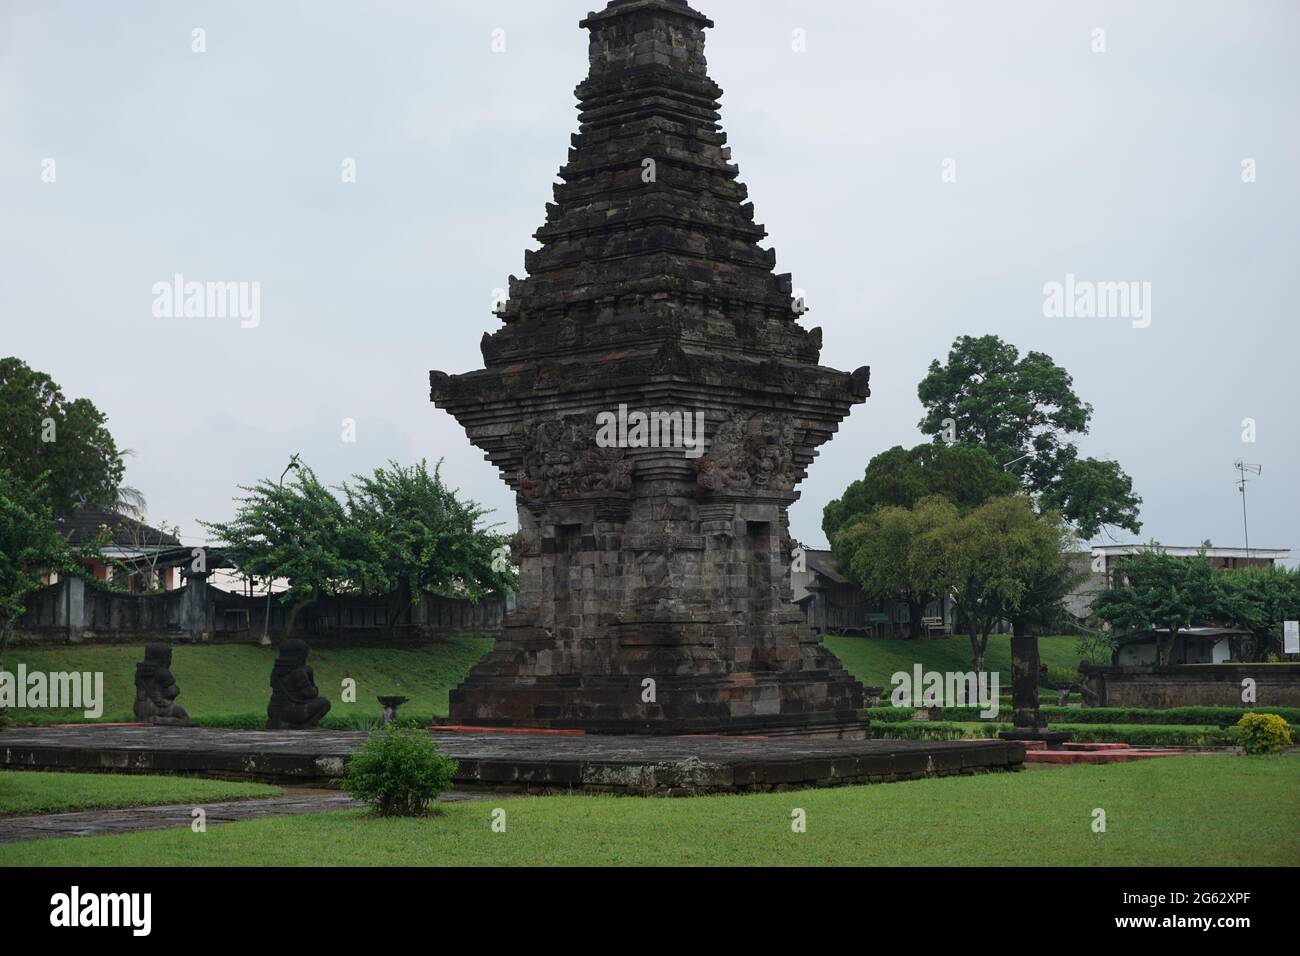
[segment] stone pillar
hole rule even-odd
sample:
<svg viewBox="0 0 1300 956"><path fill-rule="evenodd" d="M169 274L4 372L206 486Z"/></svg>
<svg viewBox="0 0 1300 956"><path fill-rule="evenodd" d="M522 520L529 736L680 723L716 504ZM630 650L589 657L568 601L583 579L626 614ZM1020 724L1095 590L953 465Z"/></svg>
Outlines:
<svg viewBox="0 0 1300 956"><path fill-rule="evenodd" d="M1067 731L1051 731L1041 716L1039 697L1040 661L1037 636L1030 633L1023 622L1015 621L1013 625L1013 635L1011 640L1012 666L1013 730L1001 732L998 737L1006 740L1041 741L1050 747L1059 745L1072 738L1072 733Z"/></svg>
<svg viewBox="0 0 1300 956"><path fill-rule="evenodd" d="M208 572L186 572L187 583L182 590L180 609L180 629L197 640L206 641L211 637L210 612L210 594L207 582Z"/></svg>
<svg viewBox="0 0 1300 956"><path fill-rule="evenodd" d="M69 643L79 643L83 640L86 614L85 601L85 584L82 578L71 574L62 578L62 588L55 612L55 624L65 630Z"/></svg>
<svg viewBox="0 0 1300 956"><path fill-rule="evenodd" d="M1040 713L1039 689L1040 661L1037 636L1020 633L1021 628L1016 627L1011 640L1012 666L1013 726L1018 731L1037 731L1046 728Z"/></svg>

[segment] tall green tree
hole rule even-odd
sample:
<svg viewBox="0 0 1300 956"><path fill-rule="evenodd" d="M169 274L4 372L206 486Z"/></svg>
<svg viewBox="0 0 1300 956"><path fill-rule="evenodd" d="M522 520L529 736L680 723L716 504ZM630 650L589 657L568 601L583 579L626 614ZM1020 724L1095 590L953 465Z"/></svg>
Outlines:
<svg viewBox="0 0 1300 956"><path fill-rule="evenodd" d="M873 457L868 464L863 478L852 482L841 497L828 503L824 508L822 528L829 540L838 530L858 517L889 506L911 509L922 498L938 495L946 498L964 513L995 496L1016 493L1020 488L1018 479L998 466L985 449L972 445L938 443L919 445L910 449L895 446Z"/></svg>
<svg viewBox="0 0 1300 956"><path fill-rule="evenodd" d="M388 468L378 468L369 476L355 476L355 484L345 486L348 514L387 580L394 581L413 603L425 592L466 597L475 602L490 591L514 591L517 586L516 576L506 557L509 538L482 523L490 511L472 500L461 500L456 490L446 485L440 477L440 464L430 473L424 460L408 468L391 461Z"/></svg>
<svg viewBox="0 0 1300 956"><path fill-rule="evenodd" d="M1250 567L1216 573L1216 602L1212 616L1219 623L1230 623L1249 633L1249 638L1238 643L1235 659L1256 662L1265 661L1270 653L1279 650L1284 621L1300 619L1300 571L1274 566Z"/></svg>
<svg viewBox="0 0 1300 956"><path fill-rule="evenodd" d="M1164 628L1167 632L1157 640L1157 664L1167 665L1178 630L1210 623L1223 604L1218 577L1206 557L1188 558L1172 556L1154 544L1133 555L1118 559L1108 587L1097 594L1092 606L1095 615L1119 634L1128 634Z"/></svg>
<svg viewBox="0 0 1300 956"><path fill-rule="evenodd" d="M69 571L71 563L65 539L55 530L47 492L40 477L30 480L18 477L0 467L0 670L4 669L3 657L15 627L25 611L27 597L42 587L44 573L52 570Z"/></svg>
<svg viewBox="0 0 1300 956"><path fill-rule="evenodd" d="M30 483L45 475L40 485L54 514L63 516L84 503L111 508L118 500L124 469L120 454L106 425L107 419L89 399L81 398L69 401L48 374L34 370L16 357L0 358L0 467L6 467L15 477Z"/></svg>
<svg viewBox="0 0 1300 956"><path fill-rule="evenodd" d="M1038 514L1027 497L1018 495L993 498L938 534L939 545L952 555L952 573L947 587L971 641L973 668L983 672L989 637L998 621L1010 621L1015 636L1023 636L1033 628L1048 627L1059 619L1065 598L1080 576L1071 569L1070 556L1073 534L1067 523L1054 512Z"/></svg>
<svg viewBox="0 0 1300 956"><path fill-rule="evenodd" d="M285 486L266 478L251 486L240 486L248 495L239 498L235 517L229 522L200 522L226 550L231 561L248 575L287 582L290 610L285 629L290 632L299 613L322 597L353 591L368 593L387 591L395 586L361 532L350 520L342 502L304 465Z"/></svg>
<svg viewBox="0 0 1300 956"><path fill-rule="evenodd" d="M953 526L959 519L959 513L953 504L940 495L921 499L913 508L887 506L858 516L831 537L832 549L841 572L855 582L867 596L880 601L905 600L909 609L909 635L915 639L921 636L921 621L926 605L941 596L951 576L945 565L946 556L934 546L936 530Z"/></svg>
<svg viewBox="0 0 1300 956"><path fill-rule="evenodd" d="M1026 490L1042 497L1042 507L1059 510L1084 538L1091 538L1108 525L1139 532L1138 510L1142 500L1132 492L1131 480L1115 462L1081 457L1071 437L1088 434L1093 408L1075 394L1072 377L1046 354L1032 351L1022 357L1016 347L993 335L979 337L961 336L955 341L944 364L933 360L917 391L926 413L919 426L937 442L950 441L984 447L1000 467L1028 455L1014 470L1024 476Z"/></svg>
<svg viewBox="0 0 1300 956"><path fill-rule="evenodd" d="M310 468L302 465L286 485L267 479L243 490L235 516L230 522L200 522L226 550L231 561L248 575L287 582L291 608L285 630L291 630L298 614L324 596L346 593L401 594L414 604L425 592L478 599L491 590L514 590L517 580L508 560L508 538L481 524L487 511L474 501L464 500L423 462L409 468L393 463L340 488L341 496L320 482Z"/></svg>
<svg viewBox="0 0 1300 956"><path fill-rule="evenodd" d="M1092 458L1074 458L1063 466L1058 477L1042 495L1041 506L1055 511L1074 525L1079 536L1086 540L1096 537L1105 527L1120 527L1136 532L1142 527L1138 515L1141 499L1133 494L1131 478L1125 474L1117 462Z"/></svg>

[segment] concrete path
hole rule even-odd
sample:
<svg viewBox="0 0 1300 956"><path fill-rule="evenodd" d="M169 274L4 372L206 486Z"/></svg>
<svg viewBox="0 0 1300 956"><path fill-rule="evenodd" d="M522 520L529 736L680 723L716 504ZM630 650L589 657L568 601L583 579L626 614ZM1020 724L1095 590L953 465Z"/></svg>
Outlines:
<svg viewBox="0 0 1300 956"><path fill-rule="evenodd" d="M136 831L190 827L193 819L192 812L197 806L205 810L207 826L273 816L288 816L354 808L363 805L336 791L289 787L282 796L220 802L89 810L33 815L0 817L0 845L31 840L115 834ZM441 795L438 802L458 802L479 798L478 795L452 790Z"/></svg>
<svg viewBox="0 0 1300 956"><path fill-rule="evenodd" d="M342 809L357 806L350 798L337 792L314 791L308 794L286 794L280 797L206 803L109 809L99 809L35 815L0 817L0 845L38 839L114 834L140 830L157 830L191 826L193 809L200 807L205 811L207 825L211 825L270 816L283 816Z"/></svg>

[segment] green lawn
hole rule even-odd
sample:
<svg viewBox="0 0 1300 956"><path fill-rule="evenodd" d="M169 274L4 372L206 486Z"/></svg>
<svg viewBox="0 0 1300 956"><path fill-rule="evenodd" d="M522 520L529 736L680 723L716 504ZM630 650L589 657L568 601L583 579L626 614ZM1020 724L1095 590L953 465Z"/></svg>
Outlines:
<svg viewBox="0 0 1300 956"><path fill-rule="evenodd" d="M890 676L901 670L911 674L915 664L920 663L925 671L965 673L971 671L971 654L969 638L960 636L923 640L827 636L822 643L839 658L847 670L864 685L885 687L887 693L891 688ZM1077 639L1071 636L1051 636L1039 638L1040 661L1052 670L1076 671L1081 658L1076 649ZM999 672L1000 691L1005 694L1011 690L1010 636L990 635L986 658L986 669ZM1044 703L1048 696L1044 691Z"/></svg>
<svg viewBox="0 0 1300 956"><path fill-rule="evenodd" d="M388 648L312 649L310 659L319 689L332 703L331 718L353 715L378 718L381 710L376 698L379 694L401 694L412 698L403 708L407 714L448 714L448 693L493 643L492 638L452 638L446 642L402 649ZM244 645L176 645L171 669L182 692L178 702L197 720L232 714L254 715L263 720L270 693L269 677L276 654L274 648ZM13 673L22 662L32 671L103 671L106 697L102 721L132 721L135 664L143 659L143 645L85 645L50 648L11 648L5 655L5 668ZM80 711L29 710L10 709L11 722L84 721ZM350 677L357 682L357 703L345 704L340 699L341 680Z"/></svg>
<svg viewBox="0 0 1300 956"><path fill-rule="evenodd" d="M359 811L260 820L212 827L201 835L189 829L0 846L0 865L155 865L160 858L172 865L645 865L649 864L822 865L1295 865L1300 864L1300 756L1284 755L1269 758L1185 757L1103 766L1078 766L860 787L743 796L664 799L574 796L514 797L444 805L441 816L416 820L382 820ZM796 807L806 811L807 832L792 833L791 814ZM491 813L498 806L506 811L506 832L492 832ZM1095 808L1106 811L1106 833L1092 832Z"/></svg>
<svg viewBox="0 0 1300 956"><path fill-rule="evenodd" d="M279 788L260 784L176 777L15 771L0 771L0 816L59 812L85 809L214 802L247 798L276 796L282 792Z"/></svg>

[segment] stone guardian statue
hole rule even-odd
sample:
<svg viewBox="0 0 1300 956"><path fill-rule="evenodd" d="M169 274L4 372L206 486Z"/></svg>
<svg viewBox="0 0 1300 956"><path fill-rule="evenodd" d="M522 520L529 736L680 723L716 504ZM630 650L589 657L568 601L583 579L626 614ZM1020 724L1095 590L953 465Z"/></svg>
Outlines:
<svg viewBox="0 0 1300 956"><path fill-rule="evenodd" d="M267 710L267 730L308 729L315 727L330 709L330 701L319 694L312 670L307 664L309 649L304 641L290 637L282 642L270 678L272 693Z"/></svg>
<svg viewBox="0 0 1300 956"><path fill-rule="evenodd" d="M170 670L172 650L168 644L152 643L145 646L145 660L137 664L135 676L136 695L134 713L137 720L158 725L188 726L192 724L186 711L174 702L181 693Z"/></svg>

